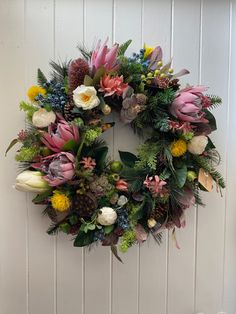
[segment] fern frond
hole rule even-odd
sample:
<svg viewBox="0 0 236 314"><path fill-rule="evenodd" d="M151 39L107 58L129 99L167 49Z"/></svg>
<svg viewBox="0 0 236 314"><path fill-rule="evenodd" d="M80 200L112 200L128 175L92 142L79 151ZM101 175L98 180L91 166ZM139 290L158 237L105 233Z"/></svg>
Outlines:
<svg viewBox="0 0 236 314"><path fill-rule="evenodd" d="M44 88L46 87L44 85L47 81L47 79L43 72L39 69L38 68L37 75L37 81L40 86Z"/></svg>
<svg viewBox="0 0 236 314"><path fill-rule="evenodd" d="M123 56L128 48L132 42L132 40L130 39L128 40L119 46L118 55L119 56Z"/></svg>
<svg viewBox="0 0 236 314"><path fill-rule="evenodd" d="M82 45L80 44L79 43L77 47L79 51L84 58L84 59L88 61L89 59L90 61L91 56L91 52L86 48Z"/></svg>

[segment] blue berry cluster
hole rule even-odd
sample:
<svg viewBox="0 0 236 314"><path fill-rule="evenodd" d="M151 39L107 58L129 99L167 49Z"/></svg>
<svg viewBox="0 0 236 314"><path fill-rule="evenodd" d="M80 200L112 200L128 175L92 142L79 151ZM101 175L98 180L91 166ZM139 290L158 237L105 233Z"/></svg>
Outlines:
<svg viewBox="0 0 236 314"><path fill-rule="evenodd" d="M123 230L127 230L129 227L128 214L127 209L126 209L122 207L116 210L117 216L117 223L118 227L122 228Z"/></svg>
<svg viewBox="0 0 236 314"><path fill-rule="evenodd" d="M53 108L52 109L58 112L63 112L64 107L68 100L68 96L66 93L64 85L55 81L51 80L51 81L45 83L43 86L47 91L47 93L46 97L43 97L43 96L39 94L36 98L35 100L40 102L42 107L49 105Z"/></svg>
<svg viewBox="0 0 236 314"><path fill-rule="evenodd" d="M97 240L103 241L105 238L105 234L103 229L99 229L95 231L94 234L94 241L99 241Z"/></svg>
<svg viewBox="0 0 236 314"><path fill-rule="evenodd" d="M145 49L140 49L139 53L133 53L132 57L128 58L129 62L134 62L142 64L142 66L147 68L149 66L150 62L150 60L145 60L144 57Z"/></svg>

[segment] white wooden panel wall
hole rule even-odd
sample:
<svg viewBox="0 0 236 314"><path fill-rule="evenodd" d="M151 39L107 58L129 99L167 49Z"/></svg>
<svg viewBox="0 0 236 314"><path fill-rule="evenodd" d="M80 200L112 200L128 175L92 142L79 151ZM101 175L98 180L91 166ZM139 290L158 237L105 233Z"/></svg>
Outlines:
<svg viewBox="0 0 236 314"><path fill-rule="evenodd" d="M209 314L236 314L236 195L235 141L236 63L236 0L35 0L0 0L0 134L1 146L0 207L1 211L0 228L0 314L181 314L201 313ZM56 238L50 237L45 233L48 223L47 219L41 216L41 207L31 205L31 196L20 193L12 189L17 168L12 160L13 152L7 158L3 157L7 144L24 125L24 115L18 111L18 102L25 97L26 88L35 82L37 66L48 72L48 59L70 59L78 56L77 44L81 43L90 48L97 38L105 39L108 35L111 43L116 41L121 42L130 38L134 40L129 53L140 48L144 42L163 45L166 62L173 55L175 70L186 67L192 72L182 82L201 83L211 87L210 92L219 94L224 99L224 106L216 110L219 127L214 139L222 155L221 170L227 180L227 188L222 199L216 192L204 197L208 204L205 208L193 208L187 212L187 227L176 234L182 250L177 250L168 233L164 235L163 243L160 248L151 240L140 247L134 247L123 257L124 265L116 261L107 248L100 247L91 251L73 248L67 237L60 235ZM138 140L120 123L106 134L111 156L117 157L117 149L135 150Z"/></svg>

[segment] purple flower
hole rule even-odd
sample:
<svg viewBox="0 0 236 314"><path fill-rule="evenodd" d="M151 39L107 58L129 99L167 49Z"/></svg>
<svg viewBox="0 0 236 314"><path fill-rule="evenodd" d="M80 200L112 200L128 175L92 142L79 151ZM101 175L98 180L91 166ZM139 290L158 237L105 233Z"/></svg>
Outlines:
<svg viewBox="0 0 236 314"><path fill-rule="evenodd" d="M206 92L206 87L202 86L198 86L194 87L188 87L182 90L178 93L177 94L173 102L170 107L170 113L177 118L182 121L190 122L195 123L208 123L208 121L205 117L204 119L205 113L201 110L206 107L205 104L205 99L206 97L202 94L205 90Z"/></svg>
<svg viewBox="0 0 236 314"><path fill-rule="evenodd" d="M72 179L75 173L75 156L70 153L65 152L61 152L61 153L51 155L46 157L42 159L40 163L36 163L32 165L35 168L40 170L47 175L43 176L44 180L48 182L50 186L57 186L62 184Z"/></svg>

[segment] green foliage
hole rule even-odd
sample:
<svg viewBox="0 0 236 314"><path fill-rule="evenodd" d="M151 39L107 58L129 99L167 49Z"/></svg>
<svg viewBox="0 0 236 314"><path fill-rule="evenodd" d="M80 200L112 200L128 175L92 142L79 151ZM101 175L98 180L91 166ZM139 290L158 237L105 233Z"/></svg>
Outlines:
<svg viewBox="0 0 236 314"><path fill-rule="evenodd" d="M39 147L35 147L34 146L30 147L22 147L16 155L15 158L16 161L20 162L31 161L38 155L39 155L40 150Z"/></svg>
<svg viewBox="0 0 236 314"><path fill-rule="evenodd" d="M123 56L121 56L120 59L120 67L119 72L122 73L123 76L126 82L132 82L132 86L134 84L139 84L140 82L140 77L142 72L143 74L143 68L141 64L137 62L129 62L129 59Z"/></svg>
<svg viewBox="0 0 236 314"><path fill-rule="evenodd" d="M145 142L145 143L139 146L137 150L138 152L138 156L139 160L135 163L136 168L145 168L147 167L151 169L152 170L156 170L157 164L157 156L160 151L160 147L157 143L149 142Z"/></svg>
<svg viewBox="0 0 236 314"><path fill-rule="evenodd" d="M132 167L131 168L135 166L135 162L139 161L138 160L138 158L133 154L129 152L127 152L119 151L120 158L123 164L128 167Z"/></svg>
<svg viewBox="0 0 236 314"><path fill-rule="evenodd" d="M85 133L85 145L89 146L90 145L102 134L102 132L101 128L98 127L93 129L88 129Z"/></svg>
<svg viewBox="0 0 236 314"><path fill-rule="evenodd" d="M89 60L91 56L91 52L85 47L83 46L85 45L80 45L80 43L77 47L79 51L84 58L84 59L88 61Z"/></svg>
<svg viewBox="0 0 236 314"><path fill-rule="evenodd" d="M51 60L50 65L52 67L52 71L51 75L54 80L63 84L65 83L65 80L68 75L68 69L70 61L68 63L67 61L63 62L59 62L57 63Z"/></svg>
<svg viewBox="0 0 236 314"><path fill-rule="evenodd" d="M27 103L23 101L21 101L19 106L21 111L22 109L27 115L27 119L30 121L32 121L32 117L34 113L35 112L39 109L38 107L32 104Z"/></svg>
<svg viewBox="0 0 236 314"><path fill-rule="evenodd" d="M136 242L135 231L133 230L129 230L125 232L121 238L121 239L119 247L120 251L124 253Z"/></svg>
<svg viewBox="0 0 236 314"><path fill-rule="evenodd" d="M124 56L125 53L128 48L132 42L131 38L130 40L128 40L119 46L118 55L119 56Z"/></svg>
<svg viewBox="0 0 236 314"><path fill-rule="evenodd" d="M210 105L209 109L213 109L217 107L222 104L222 100L219 96L213 95L207 95L207 97L209 97L211 101L211 107Z"/></svg>
<svg viewBox="0 0 236 314"><path fill-rule="evenodd" d="M86 246L90 244L94 241L93 232L91 231L89 231L86 233L82 231L79 231L74 241L74 246L77 247L82 247Z"/></svg>
<svg viewBox="0 0 236 314"><path fill-rule="evenodd" d="M210 173L215 182L222 188L225 188L226 186L224 180L224 179L220 173L215 169L212 167L210 162L209 159L202 157L204 156L193 155L192 157L193 159L200 168L203 168L206 172Z"/></svg>
<svg viewBox="0 0 236 314"><path fill-rule="evenodd" d="M52 191L50 188L49 190L44 192L45 193L38 194L32 201L33 203L38 204L39 204L48 199L50 195L51 196L52 195Z"/></svg>
<svg viewBox="0 0 236 314"><path fill-rule="evenodd" d="M184 163L183 166L175 171L177 182L178 186L181 188L184 186L187 178L187 167Z"/></svg>
<svg viewBox="0 0 236 314"><path fill-rule="evenodd" d="M38 68L37 75L37 79L38 83L41 87L45 88L44 84L47 82L47 79L43 72L39 69Z"/></svg>
<svg viewBox="0 0 236 314"><path fill-rule="evenodd" d="M13 146L19 142L19 140L17 139L13 139L10 143L6 150L5 155L6 156L8 152Z"/></svg>

